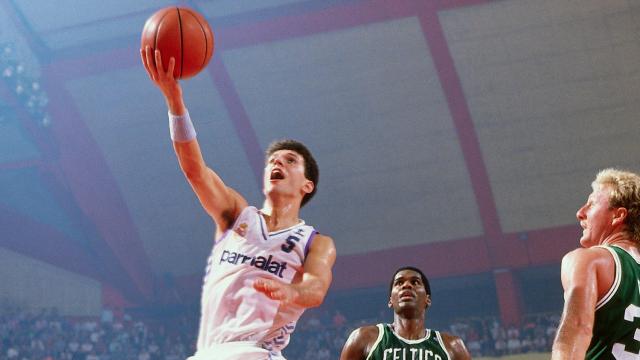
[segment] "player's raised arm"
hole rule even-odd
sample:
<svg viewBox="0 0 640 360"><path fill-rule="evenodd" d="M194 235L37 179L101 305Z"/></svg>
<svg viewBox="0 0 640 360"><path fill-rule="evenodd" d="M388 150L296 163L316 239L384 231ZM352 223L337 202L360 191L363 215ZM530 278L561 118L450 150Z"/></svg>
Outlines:
<svg viewBox="0 0 640 360"><path fill-rule="evenodd" d="M206 166L198 143L196 139L196 134L185 106L180 85L173 75L175 64L175 59L171 58L165 71L159 50L152 52L150 46L140 50L142 60L149 77L164 95L170 116L171 135L180 166L186 177L207 213L213 218L217 226L217 231L221 232L230 227L239 213L246 205L246 200L231 188L227 187L217 174Z"/></svg>

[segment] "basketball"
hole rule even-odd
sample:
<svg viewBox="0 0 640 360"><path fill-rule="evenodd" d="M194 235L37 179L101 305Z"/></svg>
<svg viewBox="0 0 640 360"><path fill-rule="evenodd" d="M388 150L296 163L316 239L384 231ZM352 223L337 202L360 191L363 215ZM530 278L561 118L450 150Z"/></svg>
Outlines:
<svg viewBox="0 0 640 360"><path fill-rule="evenodd" d="M213 33L208 23L202 15L191 9L184 7L173 7L165 7L153 14L146 22L143 29L141 39L141 48L145 50L145 46L150 46L152 50L158 49L161 53L163 68L167 69L171 57L175 58L174 78L183 79L191 77L200 72L209 63L214 51L214 38Z"/></svg>

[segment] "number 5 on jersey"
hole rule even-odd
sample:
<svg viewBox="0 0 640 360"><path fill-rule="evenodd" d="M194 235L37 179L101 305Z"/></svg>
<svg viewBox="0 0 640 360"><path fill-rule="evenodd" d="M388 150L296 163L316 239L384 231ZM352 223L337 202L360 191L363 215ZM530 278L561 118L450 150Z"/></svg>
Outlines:
<svg viewBox="0 0 640 360"><path fill-rule="evenodd" d="M300 240L298 237L291 235L286 238L284 245L283 243L281 247L281 248L283 252L289 253L292 251L295 246Z"/></svg>

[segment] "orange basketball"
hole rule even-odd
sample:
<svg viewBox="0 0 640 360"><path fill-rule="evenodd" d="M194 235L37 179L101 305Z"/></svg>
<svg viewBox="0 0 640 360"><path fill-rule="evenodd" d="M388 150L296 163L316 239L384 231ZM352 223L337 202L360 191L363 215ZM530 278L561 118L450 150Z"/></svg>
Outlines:
<svg viewBox="0 0 640 360"><path fill-rule="evenodd" d="M190 78L200 72L209 63L214 51L214 38L213 33L208 23L202 15L191 9L184 7L166 7L153 14L146 22L143 29L141 39L141 48L145 49L148 44L152 50L159 49L161 53L163 65L166 71L171 57L175 58L174 78L179 79Z"/></svg>

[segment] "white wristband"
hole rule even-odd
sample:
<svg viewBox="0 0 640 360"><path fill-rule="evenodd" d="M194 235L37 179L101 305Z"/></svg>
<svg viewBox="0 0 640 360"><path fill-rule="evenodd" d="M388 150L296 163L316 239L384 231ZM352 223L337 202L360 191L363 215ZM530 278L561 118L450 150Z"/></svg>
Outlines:
<svg viewBox="0 0 640 360"><path fill-rule="evenodd" d="M187 110L184 115L179 115L181 116L174 115L169 112L170 135L172 140L176 142L187 142L192 140L196 138L196 132Z"/></svg>

